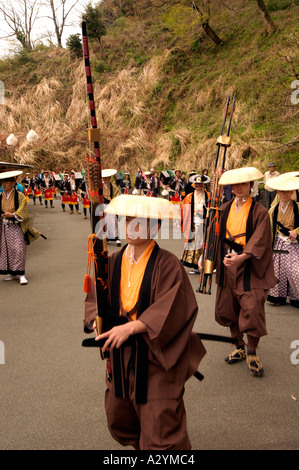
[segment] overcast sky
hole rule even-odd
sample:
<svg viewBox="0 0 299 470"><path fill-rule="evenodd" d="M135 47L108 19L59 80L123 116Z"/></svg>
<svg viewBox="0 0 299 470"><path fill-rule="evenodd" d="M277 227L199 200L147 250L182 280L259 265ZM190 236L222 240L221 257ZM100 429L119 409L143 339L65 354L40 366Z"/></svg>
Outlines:
<svg viewBox="0 0 299 470"><path fill-rule="evenodd" d="M82 12L84 11L85 7L89 2L89 0L80 0L73 9L68 17L67 24L70 26L66 26L63 33L62 41L64 46L67 38L71 34L81 33L80 21ZM42 16L50 15L52 11L47 11L44 6L39 13L40 18L36 20L33 29L32 39L34 41L47 35L47 31L51 32L52 36L51 38L54 44L57 44L54 28L54 24L52 20L47 18L43 18ZM0 39L0 56L2 57L8 55L13 46L20 45L18 41L11 39L10 40ZM4 21L0 15L0 37L4 37L6 33L10 31L5 21ZM67 0L67 7L70 7L76 0ZM99 0L90 0L93 5L99 3ZM45 44L49 44L45 37L41 40ZM55 2L58 4L59 0ZM59 14L57 18L60 18Z"/></svg>

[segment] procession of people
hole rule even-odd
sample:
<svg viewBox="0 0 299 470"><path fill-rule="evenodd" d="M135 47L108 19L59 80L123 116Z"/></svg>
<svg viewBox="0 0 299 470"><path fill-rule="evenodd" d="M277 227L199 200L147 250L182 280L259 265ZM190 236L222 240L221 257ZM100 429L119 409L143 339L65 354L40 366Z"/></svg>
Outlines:
<svg viewBox="0 0 299 470"><path fill-rule="evenodd" d="M95 341L100 341L103 358L109 358L105 404L108 427L113 438L122 445L131 445L136 449L191 449L186 423L186 415L183 398L185 383L191 375L199 374L197 369L206 352L200 338L191 331L199 308L188 274L203 273L202 257L214 183L205 170L201 172L190 171L187 180L180 170L157 172L153 169L144 172L139 168L133 180L128 172L121 173L114 169L102 169L102 186L107 229L107 242L112 241L121 246L118 221L122 215L126 221L125 246L108 257L108 285L111 301L104 331L98 331L95 321L88 332L95 331ZM289 297L291 307L299 308L299 204L298 200L299 172L279 174L267 179L267 186L275 195L269 209L256 200L256 182L262 181L263 175L257 168L243 167L222 172L219 182L221 188L230 188L219 193L222 202L219 220L219 242L216 247L216 263L214 271L217 288L214 309L216 322L229 329L235 349L223 359L225 364L232 365L246 360L250 374L255 377L263 377L265 368L257 352L262 337L267 335L265 308L266 300L276 305L284 305ZM59 197L63 213L68 205L70 214L80 214L79 201L83 206L84 219L90 217L89 183L84 174L73 171L56 176L54 172L45 171L26 176L22 181L22 190L16 183L22 171L0 172L2 186L0 196L1 220L0 245L0 274L6 275L5 281L20 279L20 284L28 284L25 276L26 246L42 234L29 225L28 200L55 209ZM182 254L180 260L170 251L161 249L155 239L164 219L173 221L176 208L177 220L183 235Z"/></svg>
<svg viewBox="0 0 299 470"><path fill-rule="evenodd" d="M188 270L189 274L200 274L199 264L204 241L204 226L210 199L210 193L212 182L207 169L198 172L191 170L188 174L178 169L157 171L153 168L145 172L139 167L134 175L127 171L118 171L114 169L102 169L102 179L105 208L117 195L141 195L146 197L163 198L180 208L181 216L180 223L184 241L180 261ZM275 169L275 163L269 163L269 171L253 180L250 189L250 196L256 203L260 198L259 184L264 183L265 196L264 205L269 211L269 219L272 229L272 246L275 265L281 267L287 260L290 266L297 266L296 255L294 258L295 262L290 261L292 252L296 251L298 244L298 218L296 209L298 202L298 188L296 188L296 172L281 175ZM84 170L77 172L73 170L69 172L63 171L57 173L52 170L34 170L33 173L20 174L15 179L15 186L19 193L24 193L26 204L30 203L44 205L45 209L52 208L79 215L83 214L84 219L90 218L91 212L91 205L89 196L88 183ZM297 306L299 297L298 288L295 282L285 275L284 289L281 282L278 295L278 285L273 287L267 299L274 303L284 303L291 290L290 304ZM108 241L115 241L117 245L122 246L119 238L117 218L106 215ZM231 184L223 184L222 202L226 203L236 199L236 195ZM291 244L288 257L280 257L282 236ZM286 181L290 177L295 178L295 182L290 183L290 189L277 189L282 187L288 188ZM230 174L224 171L223 180ZM286 216L284 207L289 207ZM0 184L0 195L4 192ZM291 215L295 220L290 223ZM283 221L284 231L280 228ZM283 290L284 294L280 295Z"/></svg>

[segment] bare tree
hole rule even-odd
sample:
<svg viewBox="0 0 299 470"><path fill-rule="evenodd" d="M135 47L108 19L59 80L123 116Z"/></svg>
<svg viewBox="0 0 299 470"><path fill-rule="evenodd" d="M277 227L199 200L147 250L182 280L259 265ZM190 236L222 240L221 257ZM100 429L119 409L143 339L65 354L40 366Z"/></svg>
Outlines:
<svg viewBox="0 0 299 470"><path fill-rule="evenodd" d="M257 2L258 6L262 13L264 20L267 34L271 34L271 33L275 32L276 28L270 14L269 10L264 1L265 0L257 0Z"/></svg>
<svg viewBox="0 0 299 470"><path fill-rule="evenodd" d="M216 33L211 27L209 23L210 23L210 0L202 0L202 5L201 7L200 2L197 2L194 0L192 2L192 7L196 12L199 16L202 27L206 34L211 38L214 43L218 46L222 44L222 40L220 38Z"/></svg>
<svg viewBox="0 0 299 470"><path fill-rule="evenodd" d="M25 49L30 51L33 47L32 40L32 35L33 27L38 15L41 4L39 0L0 0L0 12L4 21L5 21L8 28L8 33L0 38L1 39L5 39L15 37L22 45Z"/></svg>
<svg viewBox="0 0 299 470"><path fill-rule="evenodd" d="M134 4L138 5L140 10L147 11L154 8L157 11L164 12L174 6L179 5L183 5L189 7L191 12L195 13L198 17L201 25L204 31L217 46L221 45L222 41L221 39L212 28L210 25L210 21L211 15L210 6L211 0L140 0Z"/></svg>
<svg viewBox="0 0 299 470"><path fill-rule="evenodd" d="M80 0L71 0L73 1L65 0L44 0L43 5L49 8L50 6L51 16L45 16L52 20L54 24L55 33L57 41L58 46L62 48L62 37L65 27L69 26L68 21L69 16L71 12L79 1Z"/></svg>

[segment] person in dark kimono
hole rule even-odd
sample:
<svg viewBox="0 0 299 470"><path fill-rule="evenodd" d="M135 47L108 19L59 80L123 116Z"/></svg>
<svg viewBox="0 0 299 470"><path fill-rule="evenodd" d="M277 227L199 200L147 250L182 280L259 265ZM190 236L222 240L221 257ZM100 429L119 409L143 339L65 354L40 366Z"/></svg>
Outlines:
<svg viewBox="0 0 299 470"><path fill-rule="evenodd" d="M263 367L256 353L260 338L267 334L264 307L268 291L276 282L273 265L270 223L267 209L251 198L250 191L254 180L261 178L261 173L257 169L250 167L226 171L221 177L219 183L223 185L231 183L235 198L222 206L222 214L220 222L220 241L218 245L216 277L217 288L215 313L216 321L220 324L230 328L231 336L237 340L237 348L224 360L228 364L234 364L246 358L251 375L258 376L263 376ZM247 333L247 352L246 352L243 334Z"/></svg>
<svg viewBox="0 0 299 470"><path fill-rule="evenodd" d="M58 186L60 191L61 199L61 203L62 211L65 212L65 207L67 203L68 205L68 185L69 175L66 173L63 174L63 178L60 182L59 180Z"/></svg>
<svg viewBox="0 0 299 470"><path fill-rule="evenodd" d="M181 171L177 169L176 171L175 169L175 175L171 180L169 185L170 191L170 201L174 203L178 203L180 204L182 197L181 198L181 194L183 191L185 195L186 194L185 190L186 186L183 181L181 177Z"/></svg>
<svg viewBox="0 0 299 470"><path fill-rule="evenodd" d="M43 177L41 181L41 185L43 189L44 192L45 208L48 208L48 200L50 203L50 207L53 208L54 208L53 201L53 193L52 191L53 181L49 176L49 172L47 171L45 171Z"/></svg>
<svg viewBox="0 0 299 470"><path fill-rule="evenodd" d="M84 219L87 219L87 210L89 211L89 215L91 218L91 208L88 191L86 178L84 176L84 179L80 182L79 187L81 194L83 209Z"/></svg>
<svg viewBox="0 0 299 470"><path fill-rule="evenodd" d="M69 179L67 180L66 187L68 195L68 202L70 209L70 214L71 216L74 212L74 205L75 207L77 216L78 215L80 215L79 208L78 191L79 185L81 181L80 179L75 178L75 172L71 171Z"/></svg>
<svg viewBox="0 0 299 470"><path fill-rule="evenodd" d="M43 205L42 199L41 188L41 181L39 177L38 178L38 173L35 171L33 174L33 176L30 181L30 185L32 189L33 193L33 202L35 206L36 204L36 198L38 198L40 202L40 205Z"/></svg>
<svg viewBox="0 0 299 470"><path fill-rule="evenodd" d="M142 173L141 169L138 169L136 176L134 185L134 189L133 193L135 194L139 194L141 193L141 189L142 183L144 179L143 173Z"/></svg>
<svg viewBox="0 0 299 470"><path fill-rule="evenodd" d="M144 174L145 176L141 183L139 187L140 190L141 188L141 193L146 196L152 196L153 194L153 184L150 171L146 171Z"/></svg>
<svg viewBox="0 0 299 470"><path fill-rule="evenodd" d="M131 192L131 185L130 174L127 172L124 173L124 178L120 183L121 193L124 194L130 194Z"/></svg>
<svg viewBox="0 0 299 470"><path fill-rule="evenodd" d="M30 186L30 182L31 178L30 177L30 173L26 173L26 174L25 178L21 180L21 182L24 186L24 187L28 194L28 190Z"/></svg>
<svg viewBox="0 0 299 470"><path fill-rule="evenodd" d="M158 197L160 194L160 188L162 187L160 179L158 175L158 172L154 172L152 176L151 175L152 187L153 194L152 192L153 197Z"/></svg>
<svg viewBox="0 0 299 470"><path fill-rule="evenodd" d="M96 336L96 340L105 342L102 348L104 354L109 348L112 371L111 381L107 380L105 403L108 427L114 439L123 445L131 445L136 449L145 450L152 449L187 450L191 448L186 426L186 414L183 398L185 381L196 372L199 364L205 353L205 349L198 335L192 332L198 309L193 290L183 267L175 255L159 247L153 239L160 227L161 219L172 218L176 208L165 199L129 195L118 197L106 208L106 212L126 216L126 233L127 245L110 256L108 267L111 310L107 317L111 324L105 332ZM144 206L150 210L143 213Z"/></svg>

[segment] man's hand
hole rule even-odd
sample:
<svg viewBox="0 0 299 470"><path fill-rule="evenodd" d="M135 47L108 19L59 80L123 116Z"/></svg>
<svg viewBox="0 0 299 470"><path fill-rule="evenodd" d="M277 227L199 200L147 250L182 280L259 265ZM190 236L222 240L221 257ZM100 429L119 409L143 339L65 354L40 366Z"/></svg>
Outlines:
<svg viewBox="0 0 299 470"><path fill-rule="evenodd" d="M4 212L3 215L3 217L8 218L13 218L14 216L14 214L10 212Z"/></svg>
<svg viewBox="0 0 299 470"><path fill-rule="evenodd" d="M223 260L224 265L228 268L233 267L237 267L241 265L248 259L252 256L251 255L244 253L243 253L239 255L232 253L230 253L225 256Z"/></svg>
<svg viewBox="0 0 299 470"><path fill-rule="evenodd" d="M113 349L115 347L120 348L123 343L132 335L146 332L146 327L144 323L139 320L135 321L130 321L122 325L116 326L110 330L104 333L97 335L95 324L95 322L93 326L96 336L95 340L97 341L102 339L107 338L107 339L102 349L103 354L107 350Z"/></svg>
<svg viewBox="0 0 299 470"><path fill-rule="evenodd" d="M290 232L288 238L289 239L292 241L295 241L297 237L297 232L294 230L290 230Z"/></svg>

